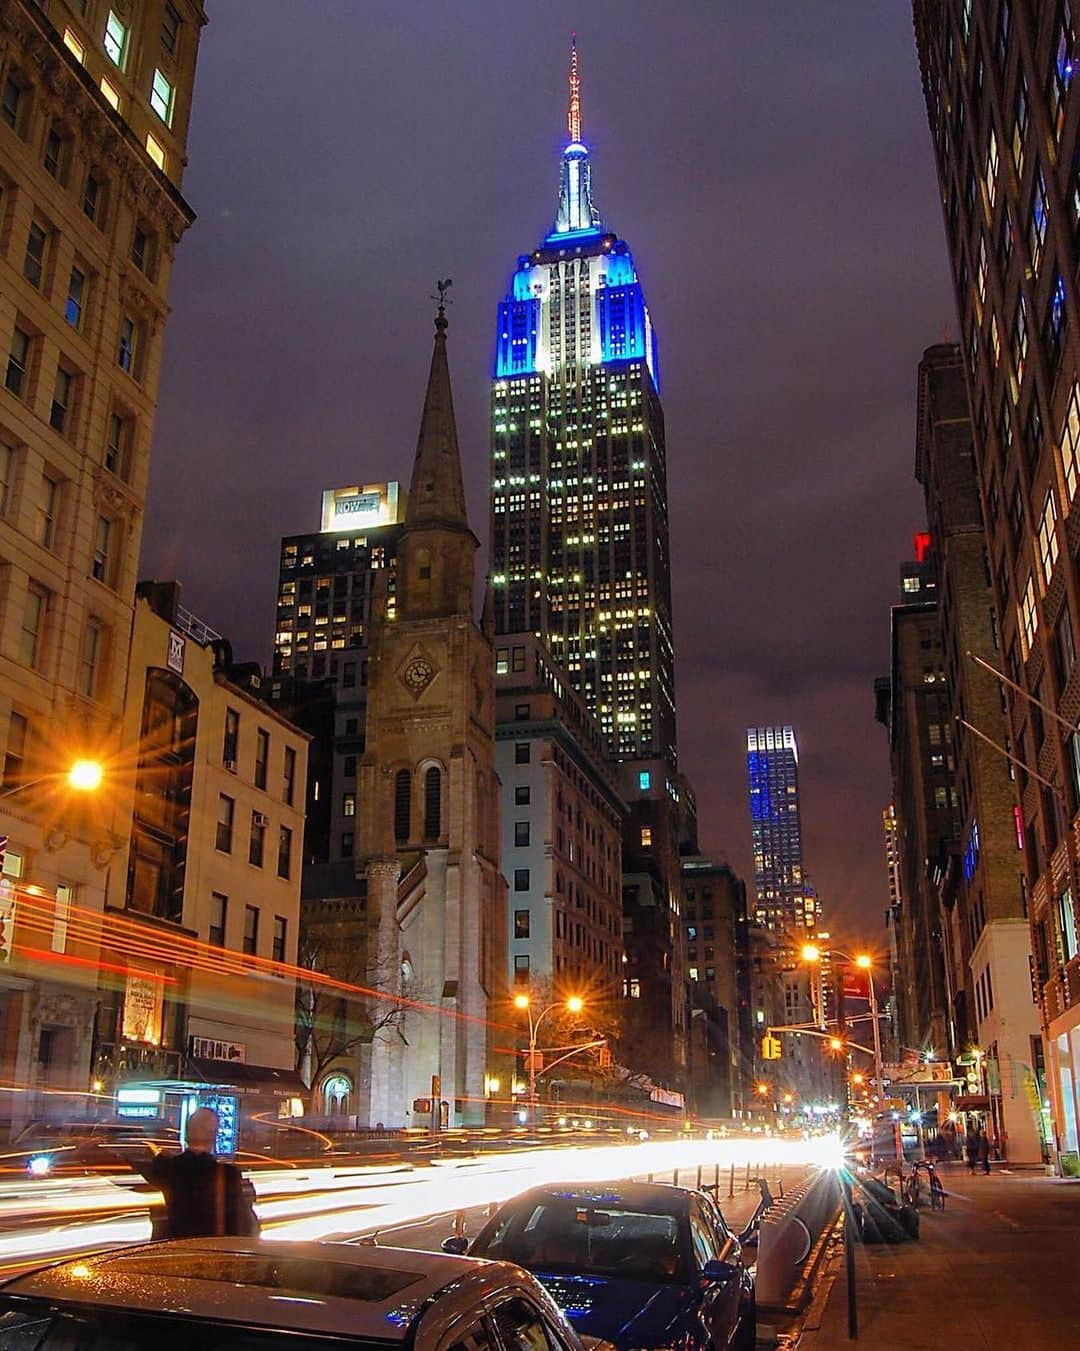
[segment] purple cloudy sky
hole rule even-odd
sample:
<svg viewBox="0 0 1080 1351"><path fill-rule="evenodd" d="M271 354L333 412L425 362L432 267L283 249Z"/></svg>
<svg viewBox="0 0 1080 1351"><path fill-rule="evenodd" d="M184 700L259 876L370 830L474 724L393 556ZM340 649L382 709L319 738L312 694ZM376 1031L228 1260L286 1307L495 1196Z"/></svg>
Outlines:
<svg viewBox="0 0 1080 1351"><path fill-rule="evenodd" d="M912 477L915 369L922 350L955 326L908 4L818 0L667 0L661 4L414 0L211 0L199 64L185 191L200 217L178 250L142 574L181 578L189 607L232 638L239 657L270 659L279 536L316 527L323 486L408 476L430 348L430 293L437 275L454 277L450 340L457 411L474 527L486 539L487 395L495 310L517 257L551 225L563 128L568 33L579 31L586 140L592 145L595 197L608 223L631 243L659 333L668 441L681 755L699 793L702 845L749 869L743 728L753 721L792 721L800 735L806 859L834 930L879 941L886 893L878 815L888 796L886 737L873 720L872 677L888 668L889 608L922 506Z"/></svg>

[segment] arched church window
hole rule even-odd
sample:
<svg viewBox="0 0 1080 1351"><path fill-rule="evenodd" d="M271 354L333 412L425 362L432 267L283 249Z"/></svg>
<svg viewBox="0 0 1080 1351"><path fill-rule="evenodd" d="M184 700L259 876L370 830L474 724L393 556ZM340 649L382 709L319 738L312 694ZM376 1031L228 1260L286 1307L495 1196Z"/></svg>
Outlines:
<svg viewBox="0 0 1080 1351"><path fill-rule="evenodd" d="M406 769L398 770L395 778L394 795L394 835L396 843L405 843L411 836L411 772Z"/></svg>
<svg viewBox="0 0 1080 1351"><path fill-rule="evenodd" d="M441 833L441 770L433 766L426 771L424 783L424 838L431 840L438 839Z"/></svg>

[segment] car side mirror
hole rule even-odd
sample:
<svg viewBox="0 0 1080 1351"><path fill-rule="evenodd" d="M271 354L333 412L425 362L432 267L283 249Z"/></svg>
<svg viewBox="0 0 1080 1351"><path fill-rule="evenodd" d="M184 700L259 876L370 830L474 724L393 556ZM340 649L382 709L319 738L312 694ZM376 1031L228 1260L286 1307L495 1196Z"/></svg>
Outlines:
<svg viewBox="0 0 1080 1351"><path fill-rule="evenodd" d="M701 1274L703 1280L709 1283L729 1283L739 1278L741 1269L737 1264L719 1259L711 1259L704 1264Z"/></svg>
<svg viewBox="0 0 1080 1351"><path fill-rule="evenodd" d="M467 1253L469 1243L468 1238L464 1235L452 1235L444 1240L441 1246L443 1251L450 1254L463 1255Z"/></svg>

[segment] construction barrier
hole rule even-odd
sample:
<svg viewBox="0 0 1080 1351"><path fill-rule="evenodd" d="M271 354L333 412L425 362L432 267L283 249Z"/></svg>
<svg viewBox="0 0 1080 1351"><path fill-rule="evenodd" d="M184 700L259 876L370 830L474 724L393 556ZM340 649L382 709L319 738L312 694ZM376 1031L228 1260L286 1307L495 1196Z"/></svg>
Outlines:
<svg viewBox="0 0 1080 1351"><path fill-rule="evenodd" d="M775 1200L761 1219L755 1282L758 1307L765 1309L787 1309L791 1303L796 1286L806 1287L808 1273L815 1264L828 1233L835 1224L839 1209L840 1197L837 1174L830 1170L823 1170L792 1188L787 1194Z"/></svg>

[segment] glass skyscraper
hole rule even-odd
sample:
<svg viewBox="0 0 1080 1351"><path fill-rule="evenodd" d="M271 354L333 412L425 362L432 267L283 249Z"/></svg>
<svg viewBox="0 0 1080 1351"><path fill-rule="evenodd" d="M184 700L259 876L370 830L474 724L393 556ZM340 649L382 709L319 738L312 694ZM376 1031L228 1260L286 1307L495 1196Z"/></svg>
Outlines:
<svg viewBox="0 0 1080 1351"><path fill-rule="evenodd" d="M508 294L499 307L492 400L492 575L497 633L537 633L547 644L598 721L608 754L617 760L662 759L674 770L676 750L667 491L663 415L659 395L656 339L631 250L604 222L592 201L590 153L582 138L577 46L571 52L568 140L562 155L558 203L553 226L535 250L519 257Z"/></svg>
<svg viewBox="0 0 1080 1351"><path fill-rule="evenodd" d="M818 901L804 873L798 775L798 745L793 727L788 725L747 729L747 753L755 880L754 919L772 929L817 930Z"/></svg>

